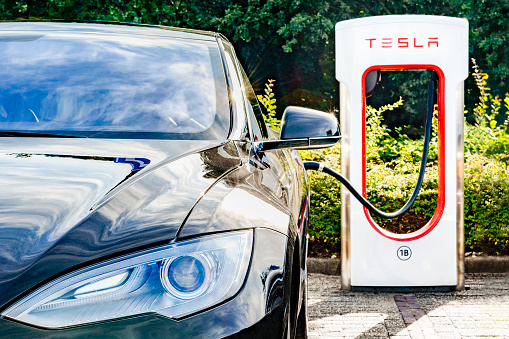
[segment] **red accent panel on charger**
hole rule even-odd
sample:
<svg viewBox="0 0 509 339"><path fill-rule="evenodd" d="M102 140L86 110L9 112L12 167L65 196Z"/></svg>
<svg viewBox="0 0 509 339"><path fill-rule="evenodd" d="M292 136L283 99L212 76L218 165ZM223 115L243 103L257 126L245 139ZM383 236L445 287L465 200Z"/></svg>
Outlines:
<svg viewBox="0 0 509 339"><path fill-rule="evenodd" d="M430 233L436 226L440 220L444 211L445 199L445 151L443 139L445 137L444 116L444 109L445 77L443 72L438 66L425 64L412 64L408 65L380 65L372 66L364 71L362 79L362 160L363 164L362 183L362 193L365 199L367 197L366 182L366 114L365 108L366 102L365 91L366 87L365 83L366 75L373 70L390 71L396 71L412 69L424 70L431 69L435 71L439 76L438 95L438 159L439 166L438 181L438 197L437 206L434 215L427 224L417 231L407 234L396 234L383 229L374 221L369 211L364 206L364 212L368 221L371 225L378 233L387 238L398 241L410 241L418 239Z"/></svg>

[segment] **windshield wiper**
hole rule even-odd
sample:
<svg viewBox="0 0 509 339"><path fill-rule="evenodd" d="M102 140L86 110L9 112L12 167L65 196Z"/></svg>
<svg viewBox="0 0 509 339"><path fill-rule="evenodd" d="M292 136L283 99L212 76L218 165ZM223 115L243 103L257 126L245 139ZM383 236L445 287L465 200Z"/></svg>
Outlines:
<svg viewBox="0 0 509 339"><path fill-rule="evenodd" d="M46 133L34 131L0 131L0 137L30 137L53 138L87 138L84 136L70 134L67 134L59 132L58 133L46 132Z"/></svg>

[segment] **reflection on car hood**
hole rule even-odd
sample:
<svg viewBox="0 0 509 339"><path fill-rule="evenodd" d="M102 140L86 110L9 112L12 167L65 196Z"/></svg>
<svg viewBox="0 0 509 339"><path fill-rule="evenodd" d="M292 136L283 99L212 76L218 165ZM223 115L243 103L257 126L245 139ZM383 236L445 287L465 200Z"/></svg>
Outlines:
<svg viewBox="0 0 509 339"><path fill-rule="evenodd" d="M112 140L89 139L3 138L0 150L0 185L3 193L0 197L0 306L34 286L62 272L111 256L160 243L173 239L188 213L199 198L221 175L240 164L235 147L230 143L221 145L219 141Z"/></svg>

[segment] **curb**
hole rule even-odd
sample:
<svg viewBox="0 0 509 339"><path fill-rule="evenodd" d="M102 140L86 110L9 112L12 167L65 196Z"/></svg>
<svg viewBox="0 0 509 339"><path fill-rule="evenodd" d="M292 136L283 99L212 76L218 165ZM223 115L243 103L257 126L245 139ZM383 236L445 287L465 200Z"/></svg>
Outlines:
<svg viewBox="0 0 509 339"><path fill-rule="evenodd" d="M496 257L492 256L479 256L475 257L465 257L465 273L509 273L509 256ZM309 257L307 260L307 269L308 273L319 273L329 275L340 275L341 262L341 258L319 258Z"/></svg>
<svg viewBox="0 0 509 339"><path fill-rule="evenodd" d="M340 275L341 262L341 258L323 258L307 257L307 273L319 273L329 275Z"/></svg>
<svg viewBox="0 0 509 339"><path fill-rule="evenodd" d="M496 257L494 256L479 256L475 257L465 257L465 273L509 273L509 256Z"/></svg>

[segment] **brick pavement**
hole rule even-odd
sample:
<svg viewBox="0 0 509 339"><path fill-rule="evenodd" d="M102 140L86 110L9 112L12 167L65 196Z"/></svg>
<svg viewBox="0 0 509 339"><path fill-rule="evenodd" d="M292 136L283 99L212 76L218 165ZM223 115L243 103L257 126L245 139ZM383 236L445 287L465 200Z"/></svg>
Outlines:
<svg viewBox="0 0 509 339"><path fill-rule="evenodd" d="M509 338L509 274L470 274L466 276L467 290L458 292L433 292L406 294L398 293L380 293L344 291L340 289L340 277L313 273L308 275L309 331L309 338L481 338L494 337Z"/></svg>

